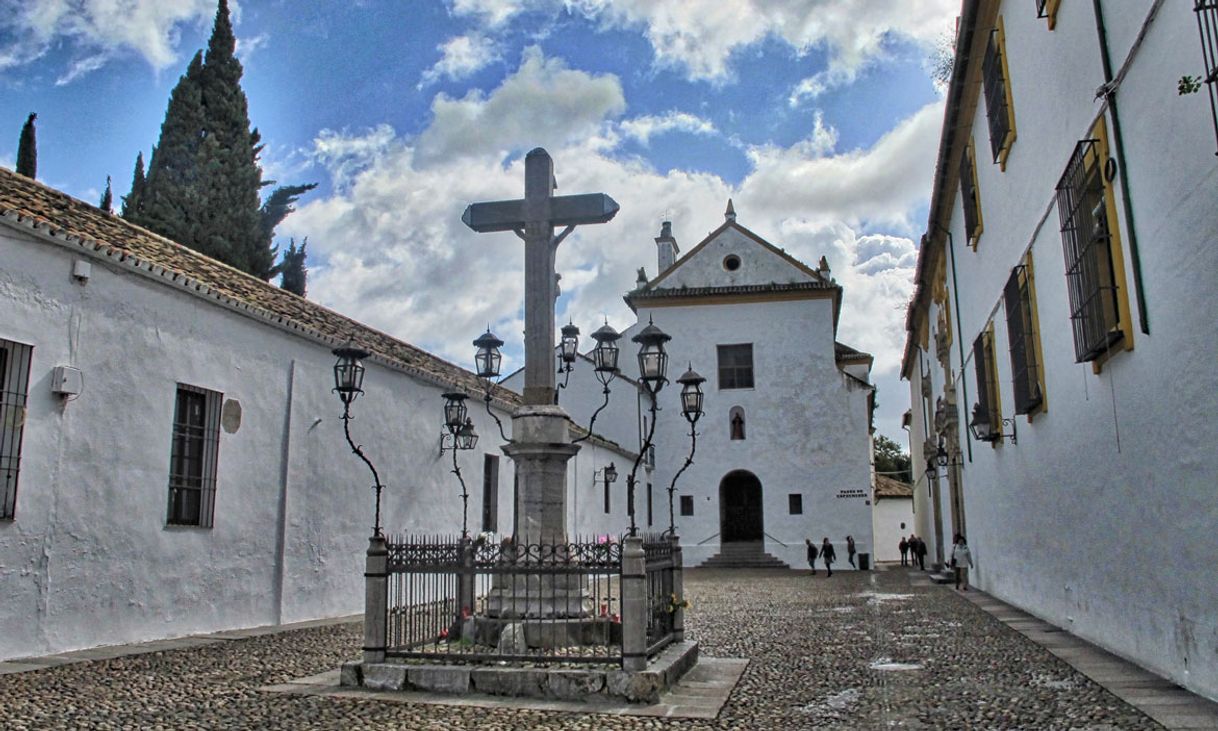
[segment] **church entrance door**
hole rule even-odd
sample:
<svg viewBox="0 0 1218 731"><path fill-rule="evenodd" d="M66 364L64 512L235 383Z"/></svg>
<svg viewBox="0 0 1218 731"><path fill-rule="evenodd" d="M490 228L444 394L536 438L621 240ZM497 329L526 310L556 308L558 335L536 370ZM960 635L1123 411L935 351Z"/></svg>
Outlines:
<svg viewBox="0 0 1218 731"><path fill-rule="evenodd" d="M754 542L763 540L762 486L757 477L750 472L739 470L727 474L721 482L719 499L721 524L720 536L721 542Z"/></svg>

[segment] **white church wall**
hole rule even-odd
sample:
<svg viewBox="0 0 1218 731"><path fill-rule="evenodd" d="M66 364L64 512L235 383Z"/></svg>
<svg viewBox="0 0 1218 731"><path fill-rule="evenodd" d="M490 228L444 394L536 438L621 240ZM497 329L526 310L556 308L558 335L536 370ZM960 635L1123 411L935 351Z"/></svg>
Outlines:
<svg viewBox="0 0 1218 731"><path fill-rule="evenodd" d="M0 659L286 621L356 613L363 609L362 558L372 526L372 478L342 439L341 405L332 392L330 347L278 329L103 259L93 259L92 276L84 286L71 280L72 262L84 255L4 228L0 234L0 337L35 345L15 519L0 523L0 576L6 600L0 608ZM369 360L364 396L354 404L353 434L379 468L383 484L386 531L457 532L460 527L459 489L437 452L443 389ZM214 528L166 526L170 446L175 393L178 382L218 391L242 406L241 428L220 434ZM58 364L76 365L85 375L84 393L67 403L50 393L49 370ZM460 456L471 490L471 523L479 513L482 454ZM511 515L511 470L500 470L500 515ZM475 425L487 445L495 425L473 410Z"/></svg>
<svg viewBox="0 0 1218 731"><path fill-rule="evenodd" d="M729 227L700 250L690 252L672 273L659 282L659 287L668 288L719 286L764 285L815 281L815 277L800 270L774 252L766 249L737 229ZM725 257L734 254L748 261L733 271L724 265Z"/></svg>
<svg viewBox="0 0 1218 731"><path fill-rule="evenodd" d="M974 444L962 475L967 530L977 566L974 578L983 589L1212 698L1218 696L1218 666L1213 653L1218 631L1212 608L1218 601L1211 558L1218 552L1218 508L1212 499L1218 468L1206 457L1218 434L1212 414L1218 382L1212 367L1181 369L1179 364L1210 364L1218 360L1218 344L1208 336L1217 302L1211 273L1218 270L1218 220L1212 212L1218 178L1212 122L1203 94L1177 97L1174 80L1200 56L1192 6L1163 5L1122 81L1120 99L1127 172L1139 246L1150 333L1139 330L1131 245L1118 176L1114 180L1134 347L1113 355L1096 374L1090 363L1075 364L1061 240L1053 189L1077 141L1088 136L1097 110L1093 90L1103 82L1091 6L1063 3L1054 32L1021 8L1004 14L1013 98L1019 133L1004 173L979 151L977 184L985 227L977 252L964 248L959 199L950 226L956 242L961 328L966 348L989 321L994 325L996 362L1003 417L1014 411L1002 284L1031 242L1047 409L1031 419L1017 415L1018 443ZM1123 62L1150 4L1106 12L1114 61ZM961 420L966 422L978 389L970 352L959 391ZM984 105L978 105L972 136L978 151L989 150ZM1068 66L1079 72L1044 83L1046 69ZM1111 114L1106 115L1111 155L1116 155Z"/></svg>
<svg viewBox="0 0 1218 731"><path fill-rule="evenodd" d="M870 481L866 389L837 370L834 356L830 299L721 305L639 308L640 321L651 319L669 335L670 383L659 395L661 409L657 426L657 490L666 490L689 450L688 423L681 417L676 379L690 363L706 378L705 414L698 424L699 439L693 465L682 475L677 486L677 525L689 565L697 565L719 551L719 492L721 479L734 470L746 470L757 476L762 486L766 550L794 567L804 564L804 538L829 536L839 547L843 564L845 535L853 535L860 552L871 552ZM717 344L753 343L755 389L718 389ZM730 440L729 411L739 405L746 413L746 440ZM679 495L693 497L694 516L679 516ZM803 514L789 515L788 495L802 495Z"/></svg>
<svg viewBox="0 0 1218 731"><path fill-rule="evenodd" d="M912 498L883 498L875 501L873 507L873 524L874 546L873 561L900 561L900 554L898 546L902 537L908 537L910 533L916 533Z"/></svg>

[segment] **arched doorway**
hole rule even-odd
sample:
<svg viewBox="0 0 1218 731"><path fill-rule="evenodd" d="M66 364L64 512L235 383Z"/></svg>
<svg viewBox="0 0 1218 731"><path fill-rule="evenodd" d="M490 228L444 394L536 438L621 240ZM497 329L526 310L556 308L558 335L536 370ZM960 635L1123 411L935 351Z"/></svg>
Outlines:
<svg viewBox="0 0 1218 731"><path fill-rule="evenodd" d="M720 518L721 522L720 537L721 543L762 541L764 528L762 501L762 487L758 478L749 471L737 470L727 474L721 481L719 493Z"/></svg>

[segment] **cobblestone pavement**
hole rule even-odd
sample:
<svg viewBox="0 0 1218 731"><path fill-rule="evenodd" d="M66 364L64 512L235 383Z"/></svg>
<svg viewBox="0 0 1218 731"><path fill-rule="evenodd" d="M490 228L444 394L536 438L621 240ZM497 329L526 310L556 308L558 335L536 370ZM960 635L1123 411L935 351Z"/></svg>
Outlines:
<svg viewBox="0 0 1218 731"><path fill-rule="evenodd" d="M74 664L0 677L0 729L66 729L558 729L661 728L766 729L1157 729L1161 726L944 587L912 586L903 571L870 574L840 572L831 578L792 572L692 571L687 574L688 632L709 656L747 658L752 661L719 718L714 722L483 708L466 708L262 693L256 688L332 669L358 654L361 638L358 623L307 629L199 647Z"/></svg>

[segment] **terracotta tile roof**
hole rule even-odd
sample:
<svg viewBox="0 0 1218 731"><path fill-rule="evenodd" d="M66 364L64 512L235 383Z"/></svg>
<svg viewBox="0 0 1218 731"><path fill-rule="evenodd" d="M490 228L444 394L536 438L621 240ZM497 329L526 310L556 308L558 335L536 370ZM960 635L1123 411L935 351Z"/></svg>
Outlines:
<svg viewBox="0 0 1218 731"><path fill-rule="evenodd" d="M894 479L885 475L875 475L875 495L876 499L885 498L912 498L913 494L913 489L911 485L902 481Z"/></svg>
<svg viewBox="0 0 1218 731"><path fill-rule="evenodd" d="M482 392L475 374L421 349L185 247L109 213L0 166L0 220L18 229L24 226L160 276L174 284L191 289L276 324L317 336L336 345L352 341L393 366L440 384L451 385L475 395ZM520 395L496 386L496 398L509 407L520 404Z"/></svg>

